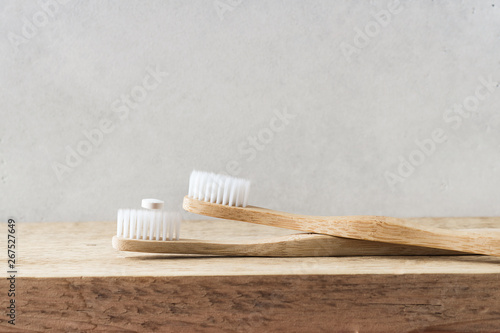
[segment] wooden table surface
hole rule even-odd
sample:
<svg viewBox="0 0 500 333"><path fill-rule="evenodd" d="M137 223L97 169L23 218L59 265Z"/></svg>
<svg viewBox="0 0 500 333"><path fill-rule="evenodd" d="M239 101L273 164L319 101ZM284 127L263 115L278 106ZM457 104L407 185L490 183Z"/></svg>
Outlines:
<svg viewBox="0 0 500 333"><path fill-rule="evenodd" d="M500 258L481 256L414 256L298 258L247 258L177 255L160 255L118 252L111 247L111 239L117 230L114 222L50 223L17 223L16 326L9 325L5 315L0 316L0 332L59 331L105 331L128 332L142 331L187 332L197 331L290 332L500 332ZM293 231L233 221L183 221L182 236L187 238L237 240L289 234ZM500 219L421 219L418 223L453 228L491 228L500 226ZM7 294L9 280L2 279L0 283L1 293ZM8 299L3 296L1 306L5 309ZM6 249L6 237L2 237L2 248Z"/></svg>

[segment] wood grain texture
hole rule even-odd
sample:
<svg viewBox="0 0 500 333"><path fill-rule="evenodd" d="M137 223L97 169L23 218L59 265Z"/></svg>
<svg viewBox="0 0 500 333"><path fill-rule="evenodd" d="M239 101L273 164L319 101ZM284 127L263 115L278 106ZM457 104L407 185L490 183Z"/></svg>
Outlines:
<svg viewBox="0 0 500 333"><path fill-rule="evenodd" d="M18 317L17 332L68 332L72 331L87 332L101 331L132 332L329 332L500 332L500 289L491 287L500 284L499 275L411 275L312 275L185 277L118 277L23 279L19 284ZM7 331L3 317L0 322L0 330ZM4 288L6 282L2 281L0 287Z"/></svg>
<svg viewBox="0 0 500 333"><path fill-rule="evenodd" d="M484 256L435 256L279 258L258 258L164 255L118 252L111 247L111 238L117 230L114 222L89 222L85 223L19 223L16 233L18 238L17 324L14 328L6 323L6 317L0 315L0 332L67 332L71 331L160 332L226 331L259 332L273 331L284 332L500 332L500 269L500 258ZM196 239L245 240L263 236L276 237L290 234L288 230L231 221L189 221L183 224L183 236ZM454 228L491 228L498 225L499 219L428 219L420 222ZM7 279L0 279L0 292L7 290ZM2 296L0 306L5 307L7 298ZM5 248L5 239L0 239L0 245Z"/></svg>
<svg viewBox="0 0 500 333"><path fill-rule="evenodd" d="M488 255L500 256L500 238L496 235L459 230L453 230L420 225L409 220L399 218L380 216L313 216L294 214L253 206L237 207L207 202L184 196L183 207L187 212L218 218L241 221L302 231L355 239L434 248Z"/></svg>

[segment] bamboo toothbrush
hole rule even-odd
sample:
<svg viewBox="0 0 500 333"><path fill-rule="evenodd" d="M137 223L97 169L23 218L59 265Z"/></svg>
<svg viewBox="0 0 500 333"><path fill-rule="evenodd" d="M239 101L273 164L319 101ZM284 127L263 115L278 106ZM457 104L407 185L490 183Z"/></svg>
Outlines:
<svg viewBox="0 0 500 333"><path fill-rule="evenodd" d="M247 205L250 185L249 181L243 179L203 172L193 171L190 178L189 191L183 202L183 207L186 211L207 216L225 219L234 220L321 234L359 240L379 242L386 243L439 249L486 255L500 256L500 237L488 234L461 230L453 230L420 226L403 219L390 217L376 216L340 216L326 217L301 215L282 212Z"/></svg>
<svg viewBox="0 0 500 333"><path fill-rule="evenodd" d="M117 226L117 235L113 237L112 242L114 248L121 251L155 253L239 256L293 257L332 256L385 255L455 255L464 253L392 244L382 244L375 242L349 239L317 234L305 233L240 242L228 242L194 239L179 239L180 215L161 211L163 204L160 200L152 199L144 199L142 205L145 210L122 209L118 211Z"/></svg>

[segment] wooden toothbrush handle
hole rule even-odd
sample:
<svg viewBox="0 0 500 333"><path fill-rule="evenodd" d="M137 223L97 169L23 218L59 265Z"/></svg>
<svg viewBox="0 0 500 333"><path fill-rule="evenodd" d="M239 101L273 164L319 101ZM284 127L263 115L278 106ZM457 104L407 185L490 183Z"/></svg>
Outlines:
<svg viewBox="0 0 500 333"><path fill-rule="evenodd" d="M484 233L475 231L457 230L421 226L402 219L388 217L370 216L353 216L349 217L339 217L315 218L318 223L311 223L311 228L314 232L335 235L342 237L367 240L388 243L426 247L481 254L500 256L500 238L498 233L494 234Z"/></svg>
<svg viewBox="0 0 500 333"><path fill-rule="evenodd" d="M341 237L397 244L443 249L462 252L500 256L500 237L483 233L422 226L409 220L388 217L372 216L357 216L323 217L299 215L250 206L244 207L234 207L206 202L185 196L182 208L190 212L213 217L247 222Z"/></svg>
<svg viewBox="0 0 500 333"><path fill-rule="evenodd" d="M301 233L296 234L257 240L242 241L235 243L205 240L183 239L176 241L155 241L130 239L114 236L112 240L113 247L120 251L125 251L149 253L178 254L190 254L236 256L281 257L313 257L336 256L359 256L363 255L380 256L399 256L404 255L419 256L442 255L465 255L466 253L436 249L357 240L318 234Z"/></svg>
<svg viewBox="0 0 500 333"><path fill-rule="evenodd" d="M246 207L253 212L244 221L269 225L291 229L354 239L424 247L487 255L500 256L500 238L498 233L494 234L486 233L421 226L413 222L397 218L377 216L356 216L326 217L306 216L272 211L255 207Z"/></svg>

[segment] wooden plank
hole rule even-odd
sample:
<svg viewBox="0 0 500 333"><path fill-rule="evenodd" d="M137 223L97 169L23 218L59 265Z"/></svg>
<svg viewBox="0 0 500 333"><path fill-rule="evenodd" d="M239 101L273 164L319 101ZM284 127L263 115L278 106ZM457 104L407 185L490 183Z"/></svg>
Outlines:
<svg viewBox="0 0 500 333"><path fill-rule="evenodd" d="M19 284L20 296L17 328L21 331L110 331L131 332L139 331L188 332L206 330L212 331L285 332L408 332L412 331L425 332L500 332L500 289L492 287L500 283L499 274L490 274L478 276L470 274L448 275L425 274L421 275L406 275L320 275L304 276L298 275L156 277L116 277L25 279ZM0 329L6 327L2 321Z"/></svg>
<svg viewBox="0 0 500 333"><path fill-rule="evenodd" d="M229 258L197 256L132 254L116 252L111 246L111 238L116 229L113 222L90 222L86 223L19 223L16 234L18 238L17 326L8 325L6 316L0 316L0 332L53 331L163 331L188 332L200 330L211 331L285 332L340 331L400 332L405 331L434 332L454 331L469 332L500 332L500 269L500 259L486 256L295 258ZM293 231L231 221L212 220L183 223L183 237L244 240L253 237L286 235ZM499 225L500 219L427 219L419 222L456 228L491 228ZM8 280L1 279L0 292L4 293L8 287ZM5 310L7 298L2 296L1 305ZM2 237L2 249L7 245Z"/></svg>

